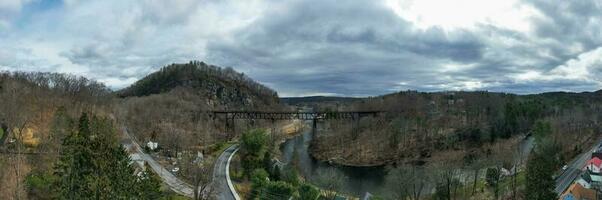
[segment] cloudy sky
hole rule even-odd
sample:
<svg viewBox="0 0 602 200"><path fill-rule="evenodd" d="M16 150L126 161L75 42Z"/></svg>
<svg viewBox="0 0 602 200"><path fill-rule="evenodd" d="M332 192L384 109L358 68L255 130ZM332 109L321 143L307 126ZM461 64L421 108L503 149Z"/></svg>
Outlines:
<svg viewBox="0 0 602 200"><path fill-rule="evenodd" d="M483 90L522 93L535 93L549 91L594 91L602 88L602 3L597 0L566 1L562 0L381 0L356 1L352 0L268 0L264 1L244 0L143 0L139 1L109 0L90 1L78 0L0 0L0 70L40 71L70 73L84 76L103 82L114 89L119 89L167 64L197 60L220 66L229 66L277 90L281 96L328 95L369 96L404 90L434 91L451 90Z"/></svg>

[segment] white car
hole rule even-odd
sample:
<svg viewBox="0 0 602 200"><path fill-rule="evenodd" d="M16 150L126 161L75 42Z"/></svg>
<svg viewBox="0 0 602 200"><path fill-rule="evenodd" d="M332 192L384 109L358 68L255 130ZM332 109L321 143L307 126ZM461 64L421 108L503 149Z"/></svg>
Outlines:
<svg viewBox="0 0 602 200"><path fill-rule="evenodd" d="M563 171L567 169L569 167L566 165L565 164L562 168Z"/></svg>

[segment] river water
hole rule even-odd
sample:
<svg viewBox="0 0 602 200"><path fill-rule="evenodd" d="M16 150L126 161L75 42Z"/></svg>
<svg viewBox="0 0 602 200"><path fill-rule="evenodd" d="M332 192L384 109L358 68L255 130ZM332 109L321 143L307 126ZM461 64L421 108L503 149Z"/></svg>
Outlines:
<svg viewBox="0 0 602 200"><path fill-rule="evenodd" d="M287 163L291 163L295 158L301 174L308 180L313 183L318 179L318 173L322 170L321 174L328 173L335 173L337 177L342 177L341 185L338 190L345 194L350 194L361 198L366 192L375 193L379 193L384 188L387 171L384 167L351 167L335 165L315 160L309 153L309 146L312 139L311 128L305 128L301 134L284 142L281 146L282 158L282 162Z"/></svg>
<svg viewBox="0 0 602 200"><path fill-rule="evenodd" d="M342 177L341 186L337 191L347 194L353 195L357 197L363 197L368 192L375 194L384 195L383 192L386 192L386 183L387 169L384 167L352 167L329 164L329 163L316 160L309 155L309 146L313 136L310 128L305 128L302 133L292 138L285 141L280 147L282 154L282 162L289 164L295 159L299 168L300 172L306 179L315 184L318 177L318 172L321 171L329 173L335 173L337 177ZM534 141L531 136L521 141L519 148L520 148L522 163L517 160L515 162L524 164L525 160L533 146Z"/></svg>

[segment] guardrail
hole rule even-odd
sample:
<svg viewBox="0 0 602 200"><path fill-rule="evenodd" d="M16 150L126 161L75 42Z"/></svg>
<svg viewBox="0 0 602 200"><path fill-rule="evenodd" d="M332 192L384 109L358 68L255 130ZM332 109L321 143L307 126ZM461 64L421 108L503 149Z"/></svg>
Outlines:
<svg viewBox="0 0 602 200"><path fill-rule="evenodd" d="M226 164L226 177L228 186L230 190L230 191L235 199L235 200L239 200L241 199L237 193L233 185L231 180L229 170L230 172L230 164L231 160L235 154L239 149L237 146L236 148L233 152L228 159L227 163Z"/></svg>

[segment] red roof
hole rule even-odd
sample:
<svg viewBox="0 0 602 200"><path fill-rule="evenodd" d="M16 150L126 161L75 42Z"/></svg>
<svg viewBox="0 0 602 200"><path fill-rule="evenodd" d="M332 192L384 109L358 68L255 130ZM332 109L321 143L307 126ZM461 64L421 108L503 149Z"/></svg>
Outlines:
<svg viewBox="0 0 602 200"><path fill-rule="evenodd" d="M588 166L593 164L595 166L599 168L600 168L600 167L602 164L602 160L600 158L596 157L595 157L591 159L590 159L587 164Z"/></svg>

